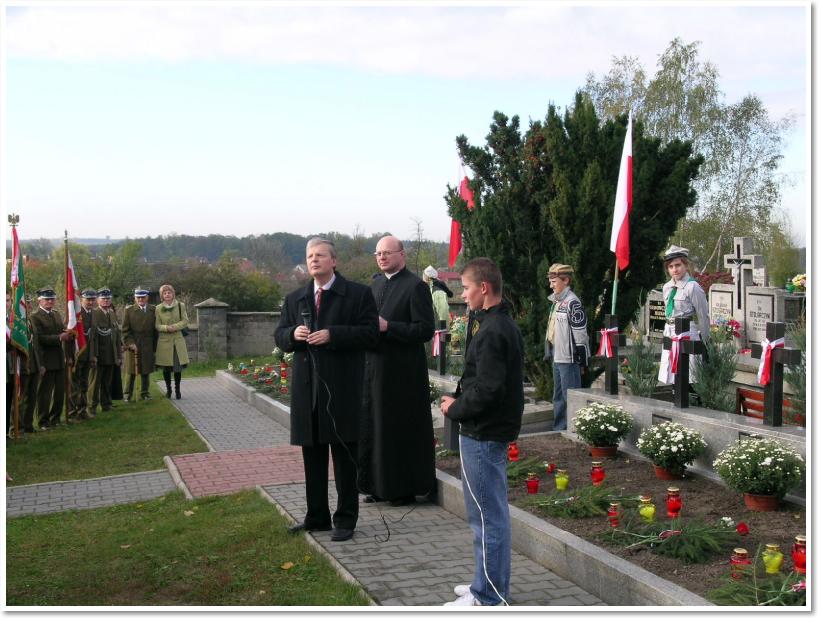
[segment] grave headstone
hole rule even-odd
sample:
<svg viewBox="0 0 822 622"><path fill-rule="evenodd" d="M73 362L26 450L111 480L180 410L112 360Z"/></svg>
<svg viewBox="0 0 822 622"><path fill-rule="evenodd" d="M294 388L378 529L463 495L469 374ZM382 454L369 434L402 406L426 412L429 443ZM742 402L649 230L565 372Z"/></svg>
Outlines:
<svg viewBox="0 0 822 622"><path fill-rule="evenodd" d="M661 290L653 290L648 294L644 308L644 316L645 336L650 340L662 341L663 333L665 325L665 304Z"/></svg>
<svg viewBox="0 0 822 622"><path fill-rule="evenodd" d="M749 343L759 343L765 338L766 324L770 322L784 323L789 326L795 323L800 319L804 309L804 294L789 294L786 290L772 287L749 287L747 291L746 312L747 339Z"/></svg>

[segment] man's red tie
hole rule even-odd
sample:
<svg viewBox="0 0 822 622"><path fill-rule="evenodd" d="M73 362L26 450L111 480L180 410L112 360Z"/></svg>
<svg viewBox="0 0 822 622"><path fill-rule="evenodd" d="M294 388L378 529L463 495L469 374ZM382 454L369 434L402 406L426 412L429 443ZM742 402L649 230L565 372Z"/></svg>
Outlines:
<svg viewBox="0 0 822 622"><path fill-rule="evenodd" d="M317 291L316 297L315 308L316 317L318 318L319 317L319 313L323 289L320 287Z"/></svg>

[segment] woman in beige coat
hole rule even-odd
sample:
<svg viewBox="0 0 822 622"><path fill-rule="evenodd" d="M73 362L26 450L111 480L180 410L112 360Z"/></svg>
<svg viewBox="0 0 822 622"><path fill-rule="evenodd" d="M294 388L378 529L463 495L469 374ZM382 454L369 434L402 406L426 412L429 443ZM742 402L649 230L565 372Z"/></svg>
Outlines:
<svg viewBox="0 0 822 622"><path fill-rule="evenodd" d="M166 397L171 398L171 373L174 372L175 392L176 399L181 399L180 387L182 370L189 362L185 340L182 330L188 327L188 318L185 304L175 299L175 289L169 284L163 284L159 290L162 302L155 308L155 326L159 334L155 357L155 365L161 368L166 387Z"/></svg>

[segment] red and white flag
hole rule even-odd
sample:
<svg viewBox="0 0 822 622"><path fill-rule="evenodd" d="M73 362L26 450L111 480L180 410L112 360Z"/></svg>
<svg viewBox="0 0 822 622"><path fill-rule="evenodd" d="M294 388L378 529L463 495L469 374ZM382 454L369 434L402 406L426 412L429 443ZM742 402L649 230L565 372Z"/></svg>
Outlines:
<svg viewBox="0 0 822 622"><path fill-rule="evenodd" d="M610 250L616 254L619 270L624 270L629 264L629 218L632 207L632 118L629 111L629 119L621 159L620 163L619 176L616 194L610 244Z"/></svg>
<svg viewBox="0 0 822 622"><path fill-rule="evenodd" d="M458 162L459 195L467 204L468 209L472 211L475 206L474 195L469 185L469 180L465 166L461 159ZM453 268L462 247L461 232L461 225L456 219L452 219L449 249L449 267Z"/></svg>
<svg viewBox="0 0 822 622"><path fill-rule="evenodd" d="M65 278L66 288L67 318L67 330L72 332L75 336L75 349L78 354L86 347L86 338L84 325L81 310L79 289L73 264L67 248L66 249L66 274Z"/></svg>

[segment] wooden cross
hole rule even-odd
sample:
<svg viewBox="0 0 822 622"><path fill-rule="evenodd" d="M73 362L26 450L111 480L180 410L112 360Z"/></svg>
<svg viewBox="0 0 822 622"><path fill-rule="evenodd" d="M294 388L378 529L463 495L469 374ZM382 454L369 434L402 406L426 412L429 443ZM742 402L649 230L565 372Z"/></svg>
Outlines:
<svg viewBox="0 0 822 622"><path fill-rule="evenodd" d="M616 332L607 334L611 345L612 355L610 358L606 357L591 357L605 362L605 389L612 395L618 395L619 346L626 346L626 339L624 334ZM618 319L616 315L605 314L604 329L618 329ZM602 339L602 333L598 331L597 336L598 344Z"/></svg>
<svg viewBox="0 0 822 622"><path fill-rule="evenodd" d="M689 396L688 392L690 367L689 362L689 354L704 354L705 347L702 341L690 340L680 341L679 356L674 381L674 405L680 408L687 408L689 404ZM675 335L690 334L690 318L675 318ZM669 351L672 347L672 339L668 337L663 337L663 348Z"/></svg>
<svg viewBox="0 0 822 622"><path fill-rule="evenodd" d="M782 426L783 406L783 365L794 365L799 363L801 359L801 350L783 347L773 349L771 355L770 381L764 388L764 423L775 427ZM785 323L769 322L766 325L766 339L770 342L785 336ZM760 359L763 355L763 348L761 343L753 343L751 347L751 357Z"/></svg>
<svg viewBox="0 0 822 622"><path fill-rule="evenodd" d="M735 237L734 244L735 253L724 255L724 267L734 270L734 280L737 290L736 300L735 303L737 312L741 314L744 308L744 289L753 284L753 269L761 267L762 261L762 256L752 254L752 242L751 238L745 237Z"/></svg>

